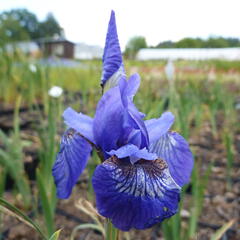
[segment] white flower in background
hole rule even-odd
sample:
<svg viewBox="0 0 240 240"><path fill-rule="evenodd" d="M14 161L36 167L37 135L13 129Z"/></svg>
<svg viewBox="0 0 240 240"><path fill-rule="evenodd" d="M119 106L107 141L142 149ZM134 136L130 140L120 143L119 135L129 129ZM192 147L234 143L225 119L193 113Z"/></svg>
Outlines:
<svg viewBox="0 0 240 240"><path fill-rule="evenodd" d="M170 59L169 58L167 65L165 67L165 73L168 81L172 81L174 80L174 76L175 68L172 60Z"/></svg>
<svg viewBox="0 0 240 240"><path fill-rule="evenodd" d="M48 94L52 97L57 98L61 96L63 92L63 89L61 87L57 86L54 86L50 88L48 92Z"/></svg>
<svg viewBox="0 0 240 240"><path fill-rule="evenodd" d="M37 69L36 65L32 64L29 64L29 70L34 73L38 70Z"/></svg>
<svg viewBox="0 0 240 240"><path fill-rule="evenodd" d="M208 76L207 76L209 81L211 82L216 80L216 76L215 69L213 68L211 68L208 74Z"/></svg>

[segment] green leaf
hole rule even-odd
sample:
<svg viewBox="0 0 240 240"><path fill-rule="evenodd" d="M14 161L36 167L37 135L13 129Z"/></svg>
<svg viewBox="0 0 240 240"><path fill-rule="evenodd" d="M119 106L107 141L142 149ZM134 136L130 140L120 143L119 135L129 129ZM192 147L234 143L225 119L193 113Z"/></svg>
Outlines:
<svg viewBox="0 0 240 240"><path fill-rule="evenodd" d="M6 212L16 217L23 222L28 225L35 229L41 236L44 240L47 240L46 236L43 233L38 225L31 220L28 216L23 213L17 208L6 201L2 198L0 198L0 206L3 208L0 208L0 211Z"/></svg>
<svg viewBox="0 0 240 240"><path fill-rule="evenodd" d="M49 239L50 240L57 240L58 239L60 235L61 229L60 229L54 233Z"/></svg>
<svg viewBox="0 0 240 240"><path fill-rule="evenodd" d="M37 184L39 189L40 197L42 204L44 215L45 221L47 226L48 236L51 236L54 231L54 215L51 203L51 199L48 198L47 190L44 184L44 180L43 177L40 172L38 168L37 171Z"/></svg>

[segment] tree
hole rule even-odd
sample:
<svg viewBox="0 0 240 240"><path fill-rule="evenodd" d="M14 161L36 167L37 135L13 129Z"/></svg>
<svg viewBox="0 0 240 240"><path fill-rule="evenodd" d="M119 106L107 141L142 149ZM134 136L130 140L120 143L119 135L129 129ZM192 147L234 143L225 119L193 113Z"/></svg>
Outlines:
<svg viewBox="0 0 240 240"><path fill-rule="evenodd" d="M127 44L126 47L125 52L125 56L132 59L135 58L136 55L139 50L143 48L147 48L147 44L145 39L146 38L141 36L138 36L131 38Z"/></svg>
<svg viewBox="0 0 240 240"><path fill-rule="evenodd" d="M216 48L235 47L240 47L240 40L237 38L232 38L214 37L209 37L209 38L205 40L198 38L184 38L176 42L167 41L160 43L155 47L157 48Z"/></svg>
<svg viewBox="0 0 240 240"><path fill-rule="evenodd" d="M202 40L199 38L193 39L195 38L185 38L175 43L175 47L178 48L199 48L203 47L203 40Z"/></svg>
<svg viewBox="0 0 240 240"><path fill-rule="evenodd" d="M46 20L40 23L39 28L39 33L40 37L44 38L45 37L52 37L56 35L60 37L62 29L54 17L53 14L49 13L46 18Z"/></svg>
<svg viewBox="0 0 240 240"><path fill-rule="evenodd" d="M157 48L173 48L175 45L175 43L169 40L170 41L165 41L160 43L155 47Z"/></svg>
<svg viewBox="0 0 240 240"><path fill-rule="evenodd" d="M25 9L13 9L15 10L6 11L1 14L0 15L0 27L1 37L2 37L8 41L12 41L32 39L38 37L36 34L37 34L39 24L37 19L35 15L27 10Z"/></svg>
<svg viewBox="0 0 240 240"><path fill-rule="evenodd" d="M16 9L8 11L2 12L0 15L0 40L2 43L7 42L21 41L48 37L52 37L57 34L57 35L61 35L61 28L60 26L52 14L48 14L46 18L43 22L39 22L35 14L32 13L25 9Z"/></svg>
<svg viewBox="0 0 240 240"><path fill-rule="evenodd" d="M25 30L20 24L18 21L12 18L9 18L3 21L5 22L1 25L1 19L0 22L0 36L1 36L0 40L0 44L2 45L6 43L17 41L27 40L29 39L29 35Z"/></svg>
<svg viewBox="0 0 240 240"><path fill-rule="evenodd" d="M204 46L204 47L209 48L220 48L229 47L229 44L227 40L221 37L216 38L212 37L211 37L205 41Z"/></svg>
<svg viewBox="0 0 240 240"><path fill-rule="evenodd" d="M229 38L225 39L227 40L230 47L240 47L240 40L237 38Z"/></svg>

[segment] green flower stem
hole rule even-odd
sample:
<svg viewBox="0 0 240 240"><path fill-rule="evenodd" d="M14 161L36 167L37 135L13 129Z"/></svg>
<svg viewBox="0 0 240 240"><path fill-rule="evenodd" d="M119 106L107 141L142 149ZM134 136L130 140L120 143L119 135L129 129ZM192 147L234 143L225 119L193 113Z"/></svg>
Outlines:
<svg viewBox="0 0 240 240"><path fill-rule="evenodd" d="M119 235L119 230L113 226L113 225L109 219L107 219L105 231L106 231L106 240L120 240Z"/></svg>

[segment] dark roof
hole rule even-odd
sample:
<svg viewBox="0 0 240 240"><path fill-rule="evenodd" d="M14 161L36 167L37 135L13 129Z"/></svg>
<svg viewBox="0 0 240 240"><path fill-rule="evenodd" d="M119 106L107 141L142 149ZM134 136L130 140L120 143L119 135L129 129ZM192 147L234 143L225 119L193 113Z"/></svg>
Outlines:
<svg viewBox="0 0 240 240"><path fill-rule="evenodd" d="M36 42L41 44L42 43L60 43L67 42L74 45L76 44L62 37L60 37L56 39L54 38L45 38L37 39Z"/></svg>

